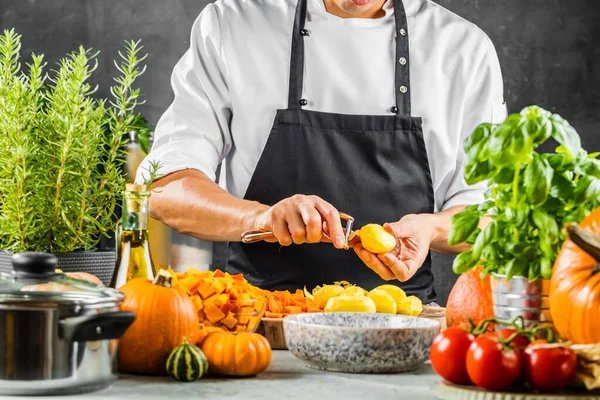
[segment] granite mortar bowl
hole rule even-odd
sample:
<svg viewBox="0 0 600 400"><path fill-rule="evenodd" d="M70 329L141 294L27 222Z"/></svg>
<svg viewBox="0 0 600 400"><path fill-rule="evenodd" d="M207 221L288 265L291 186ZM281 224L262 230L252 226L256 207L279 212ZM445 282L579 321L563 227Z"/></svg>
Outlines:
<svg viewBox="0 0 600 400"><path fill-rule="evenodd" d="M293 355L306 363L309 368L337 372L360 373L396 373L410 371L418 368L429 359L429 348L435 336L440 330L439 322L428 319L399 315L376 313L336 313L313 313L290 315L283 319L285 340L289 350Z"/></svg>

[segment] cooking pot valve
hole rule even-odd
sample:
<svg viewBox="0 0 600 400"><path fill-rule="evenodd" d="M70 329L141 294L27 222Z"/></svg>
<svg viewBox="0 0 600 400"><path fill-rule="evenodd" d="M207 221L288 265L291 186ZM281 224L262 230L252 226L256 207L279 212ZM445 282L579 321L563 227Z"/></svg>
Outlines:
<svg viewBox="0 0 600 400"><path fill-rule="evenodd" d="M135 314L131 312L109 312L96 314L65 318L59 324L59 333L62 338L74 342L81 342L120 338L135 320Z"/></svg>

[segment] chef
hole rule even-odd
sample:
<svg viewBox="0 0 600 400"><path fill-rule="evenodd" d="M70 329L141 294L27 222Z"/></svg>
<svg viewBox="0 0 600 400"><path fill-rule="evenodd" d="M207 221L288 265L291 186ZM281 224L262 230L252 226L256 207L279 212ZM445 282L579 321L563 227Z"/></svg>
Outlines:
<svg viewBox="0 0 600 400"><path fill-rule="evenodd" d="M346 280L368 289L387 283L396 284L425 303L435 302L430 251L457 253L464 245L452 248L446 243L452 216L467 205L481 202L485 186L468 186L463 179L463 141L479 123L502 121L506 115L500 66L493 44L481 29L429 0L219 0L206 6L193 25L189 49L175 67L171 78L175 98L157 125L153 148L138 170L138 182L146 176L151 162L160 162L162 178L153 184L157 191L151 197L151 215L180 232L204 240L229 243L227 272L242 273L254 284L266 289L295 289ZM350 250L344 250L344 234L340 211L355 217L355 228L370 223L380 223L399 240L397 248L386 254L373 255L358 243ZM239 240L243 232L256 229L274 231L275 239L246 245ZM324 242L324 228L334 243Z"/></svg>

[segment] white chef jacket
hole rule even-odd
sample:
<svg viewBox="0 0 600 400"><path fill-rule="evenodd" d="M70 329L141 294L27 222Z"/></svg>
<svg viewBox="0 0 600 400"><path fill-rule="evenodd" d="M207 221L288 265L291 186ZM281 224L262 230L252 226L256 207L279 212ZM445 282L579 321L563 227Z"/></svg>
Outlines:
<svg viewBox="0 0 600 400"><path fill-rule="evenodd" d="M224 187L235 196L243 197L270 133L277 109L287 108L291 46L296 0L219 0L206 6L192 27L190 47L172 71L174 100L157 124L153 148L138 170L138 183L152 160L162 163L161 175L184 169L197 169L215 181L218 164L223 163L226 172ZM429 0L404 0L408 22L410 53L410 93L413 116L421 117L435 195L435 212L454 206L481 202L485 185L468 186L463 179L464 156L463 141L479 123L500 122L506 117L500 65L492 42L478 27ZM311 35L305 38L305 58L303 98L309 101L305 109L331 113L388 115L395 102L394 70L399 61L395 59L395 26L393 0L388 0L384 7L386 16L377 19L341 18L327 12L322 0L308 0L306 27Z"/></svg>

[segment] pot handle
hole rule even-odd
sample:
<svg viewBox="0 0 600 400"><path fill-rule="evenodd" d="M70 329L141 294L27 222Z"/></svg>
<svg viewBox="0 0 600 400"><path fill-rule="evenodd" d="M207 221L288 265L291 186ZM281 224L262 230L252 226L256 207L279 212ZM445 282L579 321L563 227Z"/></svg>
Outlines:
<svg viewBox="0 0 600 400"><path fill-rule="evenodd" d="M110 312L66 318L59 322L59 336L71 342L80 342L110 339L117 339L121 337L133 322L135 319L135 313L126 311L128 312Z"/></svg>

